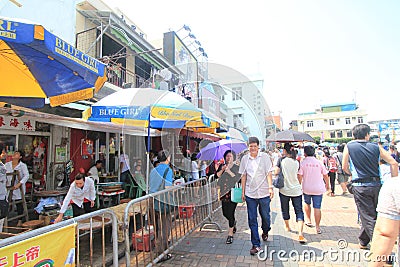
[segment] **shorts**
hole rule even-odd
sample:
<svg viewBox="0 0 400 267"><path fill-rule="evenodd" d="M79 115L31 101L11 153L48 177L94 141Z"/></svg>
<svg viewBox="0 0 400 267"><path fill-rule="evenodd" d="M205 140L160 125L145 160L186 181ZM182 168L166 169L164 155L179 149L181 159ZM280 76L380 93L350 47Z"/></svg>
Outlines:
<svg viewBox="0 0 400 267"><path fill-rule="evenodd" d="M349 175L345 174L342 174L338 173L337 175L337 179L339 183L341 183L348 182L349 178Z"/></svg>
<svg viewBox="0 0 400 267"><path fill-rule="evenodd" d="M321 209L322 200L323 194L319 195L313 195L303 194L303 198L305 203L309 205L311 204L311 200L312 200L313 206L313 208L317 209Z"/></svg>

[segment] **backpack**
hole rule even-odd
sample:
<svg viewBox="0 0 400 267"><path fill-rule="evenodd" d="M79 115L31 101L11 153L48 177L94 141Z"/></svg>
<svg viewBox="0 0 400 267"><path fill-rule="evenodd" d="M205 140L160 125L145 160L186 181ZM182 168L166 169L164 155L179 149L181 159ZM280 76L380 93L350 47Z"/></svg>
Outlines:
<svg viewBox="0 0 400 267"><path fill-rule="evenodd" d="M337 172L338 170L338 168L337 163L334 157L329 157L328 160L328 168L329 172Z"/></svg>

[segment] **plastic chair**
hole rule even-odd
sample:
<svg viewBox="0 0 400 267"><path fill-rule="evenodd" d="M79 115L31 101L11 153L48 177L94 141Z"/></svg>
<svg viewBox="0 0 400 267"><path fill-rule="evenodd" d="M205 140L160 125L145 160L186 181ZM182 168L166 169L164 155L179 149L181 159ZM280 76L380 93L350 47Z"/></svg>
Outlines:
<svg viewBox="0 0 400 267"><path fill-rule="evenodd" d="M128 183L125 183L124 187L125 193L125 198L128 198L133 199L134 197L134 193L136 188L137 190L138 186L135 185L132 180Z"/></svg>
<svg viewBox="0 0 400 267"><path fill-rule="evenodd" d="M138 184L136 192L136 198L138 198L142 196L144 191L145 191L146 187L146 183L144 179L143 175L139 174L136 174L135 177L135 179Z"/></svg>

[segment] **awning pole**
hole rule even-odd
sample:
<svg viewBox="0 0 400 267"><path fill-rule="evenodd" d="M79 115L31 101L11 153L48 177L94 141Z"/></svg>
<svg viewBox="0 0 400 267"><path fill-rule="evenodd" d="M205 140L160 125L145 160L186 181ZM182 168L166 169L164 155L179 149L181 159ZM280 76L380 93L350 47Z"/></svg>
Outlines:
<svg viewBox="0 0 400 267"><path fill-rule="evenodd" d="M150 151L150 144L151 140L150 135L150 113L152 112L149 112L148 123L147 140L147 149L146 153L147 157L146 172L146 195L150 194L149 193L149 181L150 163L150 155L149 157Z"/></svg>

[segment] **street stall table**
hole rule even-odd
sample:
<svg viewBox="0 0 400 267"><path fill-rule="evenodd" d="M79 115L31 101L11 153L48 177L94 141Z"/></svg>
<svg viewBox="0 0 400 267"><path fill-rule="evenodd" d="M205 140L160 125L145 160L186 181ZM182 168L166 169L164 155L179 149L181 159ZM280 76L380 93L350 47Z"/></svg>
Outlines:
<svg viewBox="0 0 400 267"><path fill-rule="evenodd" d="M99 179L101 183L116 182L118 182L118 175L101 175L103 176L99 176Z"/></svg>
<svg viewBox="0 0 400 267"><path fill-rule="evenodd" d="M114 202L117 206L120 202L120 195L126 192L122 188L122 184L124 183L117 182L113 182L111 183L100 183L96 184L96 195L97 193L96 202L96 207L100 209L100 198L103 202L103 207L105 202L106 198L112 198L110 199L115 201ZM109 201L107 206L110 207L112 201Z"/></svg>

